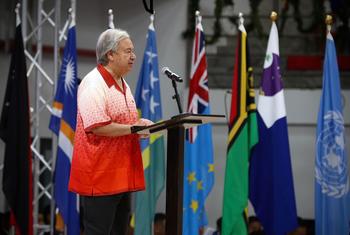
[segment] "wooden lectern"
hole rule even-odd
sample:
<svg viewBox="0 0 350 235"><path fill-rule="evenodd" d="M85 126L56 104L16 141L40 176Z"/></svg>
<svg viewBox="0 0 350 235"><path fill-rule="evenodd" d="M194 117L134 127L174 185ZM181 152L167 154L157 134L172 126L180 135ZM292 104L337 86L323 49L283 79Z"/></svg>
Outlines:
<svg viewBox="0 0 350 235"><path fill-rule="evenodd" d="M170 119L146 127L140 126L136 126L132 127L132 133L145 134L150 134L163 131L168 131L167 146L167 165L166 198L166 235L182 235L183 193L183 189L184 153L185 129L195 126L216 121L220 121L226 117L223 115L205 115L185 113L175 116Z"/></svg>

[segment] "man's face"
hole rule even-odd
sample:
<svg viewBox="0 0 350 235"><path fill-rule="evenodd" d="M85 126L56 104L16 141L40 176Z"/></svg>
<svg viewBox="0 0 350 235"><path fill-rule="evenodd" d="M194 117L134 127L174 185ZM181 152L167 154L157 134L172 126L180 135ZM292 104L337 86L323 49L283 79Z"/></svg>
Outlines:
<svg viewBox="0 0 350 235"><path fill-rule="evenodd" d="M116 51L115 52L111 51L108 56L109 60L109 64L113 69L115 71L120 75L123 76L130 72L132 68L136 58L136 56L134 52L134 47L132 41L128 38L124 38L126 39L121 40Z"/></svg>

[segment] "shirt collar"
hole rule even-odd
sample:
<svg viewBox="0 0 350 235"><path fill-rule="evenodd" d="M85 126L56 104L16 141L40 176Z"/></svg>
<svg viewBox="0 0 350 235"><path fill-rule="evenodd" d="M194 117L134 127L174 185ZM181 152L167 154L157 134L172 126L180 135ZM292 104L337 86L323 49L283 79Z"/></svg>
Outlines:
<svg viewBox="0 0 350 235"><path fill-rule="evenodd" d="M124 94L126 91L126 86L124 82L124 79L122 78L121 77L122 81L123 91L116 82L113 77L110 73L102 64L98 64L97 68L103 78L105 82L109 88L114 85L116 89Z"/></svg>

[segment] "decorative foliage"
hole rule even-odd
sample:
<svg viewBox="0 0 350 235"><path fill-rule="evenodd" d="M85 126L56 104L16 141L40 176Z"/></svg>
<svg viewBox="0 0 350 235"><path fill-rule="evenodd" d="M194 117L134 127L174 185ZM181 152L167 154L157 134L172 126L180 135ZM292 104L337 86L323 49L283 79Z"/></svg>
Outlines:
<svg viewBox="0 0 350 235"><path fill-rule="evenodd" d="M207 37L207 44L213 44L218 40L222 33L222 29L220 21L222 17L222 11L224 7L229 6L234 7L233 0L215 0L215 7L214 11L215 21L213 27L213 34L211 37ZM248 32L256 28L260 37L263 35L262 25L261 24L258 13L258 8L262 0L249 0L252 11L250 17L253 20L249 23L246 28ZM192 38L194 34L195 15L194 14L195 11L200 9L199 6L200 0L189 0L188 15L188 19L189 21L187 30L183 34L183 38ZM233 16L229 18L230 22L237 25L237 17Z"/></svg>
<svg viewBox="0 0 350 235"><path fill-rule="evenodd" d="M259 9L258 11L259 6L262 1L263 0L250 0L251 14L250 16L251 20L251 21L246 27L247 32L249 32L256 28L256 29L258 33L259 37L262 37L264 33L263 32L263 28L260 21L259 14Z"/></svg>
<svg viewBox="0 0 350 235"><path fill-rule="evenodd" d="M219 38L221 35L222 28L220 22L222 14L223 7L228 6L234 6L233 1L234 0L215 0L215 8L214 12L215 20L213 27L213 31L214 33L211 37L207 37L206 42L209 44L215 43ZM183 33L183 37L186 38L193 38L194 34L195 22L195 11L199 10L200 9L199 4L200 0L189 0L188 13L188 17L189 21L187 30Z"/></svg>
<svg viewBox="0 0 350 235"><path fill-rule="evenodd" d="M281 35L282 34L284 29L285 23L287 19L287 13L289 9L289 4L291 4L294 9L293 18L296 22L298 31L302 33L309 33L314 31L318 28L323 27L324 29L325 25L324 23L323 23L325 15L325 9L324 11L323 1L315 0L313 0L313 10L311 15L313 16L313 17L311 25L305 28L304 25L301 15L300 10L300 0L286 0L281 15L281 23L279 27L279 31Z"/></svg>
<svg viewBox="0 0 350 235"><path fill-rule="evenodd" d="M332 0L331 3L332 12L338 16L338 18L341 22L342 23L337 25L339 25L337 29L337 34L335 37L339 52L344 52L342 53L350 55L350 24L349 26L350 20L350 1L348 0L342 0L336 1Z"/></svg>
<svg viewBox="0 0 350 235"><path fill-rule="evenodd" d="M210 37L207 41L208 44L212 44L216 42L219 38L221 35L221 33L222 29L220 20L221 20L222 13L223 7L228 6L232 6L232 9L234 5L233 0L215 0L215 11L214 9L215 20L213 28L214 33L212 37Z"/></svg>
<svg viewBox="0 0 350 235"><path fill-rule="evenodd" d="M194 34L195 26L195 12L200 9L199 6L199 4L200 0L189 0L188 3L188 27L186 31L184 32L183 33L183 38L193 38Z"/></svg>
<svg viewBox="0 0 350 235"><path fill-rule="evenodd" d="M324 30L325 26L324 21L325 14L324 1L317 0L313 0L312 20L309 26L305 26L305 25L300 12L300 4L301 0L284 0L284 3L281 14L281 19L279 22L279 31L281 36L283 35L283 31L288 17L287 12L291 6L293 9L293 18L297 25L298 31L302 33L309 33ZM344 0L329 0L331 5L332 12L341 22L337 29L338 33L335 38L339 45L338 49L346 53L350 54L350 42L348 39L350 36L349 22L350 14L350 1ZM215 0L215 4L214 15L215 19L213 27L213 34L211 37L207 37L207 43L210 44L214 43L222 36L222 30L221 21L223 8L227 6L234 6L233 0ZM264 35L263 29L259 15L259 7L262 1L263 0L249 0L250 3L251 13L249 17L250 20L245 29L249 32L255 29L261 39ZM200 0L189 0L188 15L188 28L183 34L183 38L192 38L194 34L195 22L195 11L200 9ZM229 17L230 22L237 25L237 16Z"/></svg>

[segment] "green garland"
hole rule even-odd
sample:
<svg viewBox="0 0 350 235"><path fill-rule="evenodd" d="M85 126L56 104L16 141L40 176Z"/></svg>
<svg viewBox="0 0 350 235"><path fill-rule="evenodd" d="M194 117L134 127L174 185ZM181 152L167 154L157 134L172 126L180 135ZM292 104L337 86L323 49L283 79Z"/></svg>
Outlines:
<svg viewBox="0 0 350 235"><path fill-rule="evenodd" d="M283 35L283 31L287 20L287 14L290 4L293 8L293 18L296 22L298 31L302 33L309 33L321 28L321 29L325 27L324 21L325 11L323 4L323 1L317 0L313 0L312 21L310 25L305 27L300 11L300 0L284 0L284 5L281 14L281 19L279 22L279 31L281 36ZM344 49L350 51L350 41L347 40L350 35L350 31L348 23L350 12L350 1L345 1L341 7L335 12L343 23L343 26L338 27L339 31L339 41ZM233 0L215 0L215 4L214 15L215 19L213 27L213 35L207 38L207 44L213 44L222 36L222 28L220 20L221 20L223 8L227 6L234 6ZM249 32L255 29L261 39L264 35L263 29L259 15L259 7L262 1L263 0L249 0L251 11L249 18L250 20L246 27L247 32ZM183 38L193 38L195 25L195 11L200 9L200 0L189 0L188 13L188 28L183 34ZM230 22L237 25L237 16L229 17Z"/></svg>
<svg viewBox="0 0 350 235"><path fill-rule="evenodd" d="M188 3L188 27L186 31L182 33L183 38L193 38L194 34L195 22L195 13L198 9L199 11L199 4L200 0L189 0Z"/></svg>
<svg viewBox="0 0 350 235"><path fill-rule="evenodd" d="M249 32L255 29L256 28L258 34L261 39L264 35L263 28L260 20L259 13L259 7L262 1L263 0L250 0L251 13L250 16L251 21L250 22L246 27L247 32Z"/></svg>
<svg viewBox="0 0 350 235"><path fill-rule="evenodd" d="M220 21L222 14L223 7L228 6L233 6L233 0L215 0L215 8L214 12L215 20L213 28L214 33L211 37L206 39L206 43L211 44L215 43L219 38L220 38L222 29ZM188 13L188 19L189 21L187 30L183 33L183 37L186 38L193 38L194 34L195 22L195 11L200 10L199 6L200 0L189 0Z"/></svg>
<svg viewBox="0 0 350 235"><path fill-rule="evenodd" d="M280 34L282 35L287 18L287 12L289 8L289 4L291 4L294 9L293 16L293 18L296 22L298 31L302 33L309 33L320 27L325 27L325 24L323 24L325 14L325 10L323 6L323 1L315 0L313 0L313 8L312 15L313 17L312 22L309 26L305 28L303 22L299 8L300 2L299 0L286 0L285 4L282 10L281 17L281 23L279 29Z"/></svg>
<svg viewBox="0 0 350 235"><path fill-rule="evenodd" d="M214 43L220 38L222 29L220 20L221 20L222 13L223 7L228 6L232 6L232 8L234 7L233 0L215 0L215 8L214 12L215 20L213 28L214 33L212 37L210 37L207 41L208 44L212 44Z"/></svg>
<svg viewBox="0 0 350 235"><path fill-rule="evenodd" d="M222 31L221 22L220 22L222 15L222 11L224 7L229 6L234 7L233 0L215 0L215 6L214 13L215 19L213 27L213 32L214 32L212 36L206 39L206 43L211 44L215 43L221 37ZM193 38L194 34L195 22L195 18L194 11L199 10L200 0L189 0L188 13L188 26L187 30L183 34L183 38ZM250 0L250 5L252 9L252 12L250 16L252 20L250 24L248 24L247 29L248 31L253 30L256 26L259 35L263 35L263 32L259 17L258 16L258 7L262 0ZM233 17L229 17L230 22L237 25L237 17L231 16Z"/></svg>

